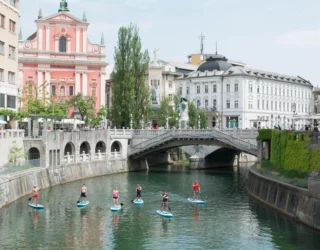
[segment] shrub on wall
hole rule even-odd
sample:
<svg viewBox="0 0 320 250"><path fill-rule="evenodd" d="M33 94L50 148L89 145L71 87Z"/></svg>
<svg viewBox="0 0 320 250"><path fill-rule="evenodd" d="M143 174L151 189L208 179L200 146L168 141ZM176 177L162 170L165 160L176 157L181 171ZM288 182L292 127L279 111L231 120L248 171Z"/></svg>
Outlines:
<svg viewBox="0 0 320 250"><path fill-rule="evenodd" d="M320 172L320 146L316 147L318 148L313 149L311 156L310 164L311 166L311 171Z"/></svg>
<svg viewBox="0 0 320 250"><path fill-rule="evenodd" d="M272 136L272 129L259 129L258 133L259 133L256 139L257 140L263 141L264 140L271 140Z"/></svg>
<svg viewBox="0 0 320 250"><path fill-rule="evenodd" d="M310 160L311 156L310 151L310 144L306 142L308 141L302 140L303 136L299 136L299 140L298 141L288 140L286 146L284 155L283 160L283 166L285 170L303 172L309 172L310 170Z"/></svg>

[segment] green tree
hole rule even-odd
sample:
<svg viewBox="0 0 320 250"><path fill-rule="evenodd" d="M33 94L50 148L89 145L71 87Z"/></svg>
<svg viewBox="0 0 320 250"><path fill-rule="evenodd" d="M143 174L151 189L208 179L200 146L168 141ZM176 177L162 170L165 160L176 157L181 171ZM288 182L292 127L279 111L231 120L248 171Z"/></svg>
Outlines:
<svg viewBox="0 0 320 250"><path fill-rule="evenodd" d="M200 117L200 127L201 129L206 128L208 127L208 123L207 119L206 112L204 109L200 109L199 114L198 114Z"/></svg>
<svg viewBox="0 0 320 250"><path fill-rule="evenodd" d="M9 155L8 159L9 163L16 163L20 160L25 158L24 149L23 147L19 147L16 145L16 141L14 141L12 142L13 146L12 146L9 151Z"/></svg>
<svg viewBox="0 0 320 250"><path fill-rule="evenodd" d="M96 126L100 125L100 122L104 119L106 118L107 114L107 107L103 106L102 106L98 112L95 118L92 119L90 123L92 124L90 125Z"/></svg>
<svg viewBox="0 0 320 250"><path fill-rule="evenodd" d="M91 96L83 96L83 94L82 93L78 93L77 95L71 97L71 98L69 101L69 105L74 108L78 111L81 117L81 120L86 121L84 122L88 123L88 121L94 118L95 112L95 101L93 97Z"/></svg>
<svg viewBox="0 0 320 250"><path fill-rule="evenodd" d="M117 127L129 127L130 123L130 114L132 114L133 124L134 127L138 127L141 123L142 115L146 123L151 118L152 114L151 109L150 92L148 87L146 84L146 73L149 63L149 57L147 49L143 53L142 50L141 40L139 36L138 27L131 25L128 27L120 27L118 34L118 43L115 49L115 65L113 73L110 75L113 83L113 91L111 116L114 123Z"/></svg>
<svg viewBox="0 0 320 250"><path fill-rule="evenodd" d="M197 128L197 110L195 104L193 102L189 102L188 107L189 124L188 126L192 128Z"/></svg>

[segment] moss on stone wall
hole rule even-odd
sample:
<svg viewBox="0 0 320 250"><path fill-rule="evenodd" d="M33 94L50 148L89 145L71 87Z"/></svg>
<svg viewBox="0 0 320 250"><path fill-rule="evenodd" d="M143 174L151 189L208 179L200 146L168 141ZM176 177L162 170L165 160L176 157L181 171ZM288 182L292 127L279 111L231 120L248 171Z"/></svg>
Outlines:
<svg viewBox="0 0 320 250"><path fill-rule="evenodd" d="M256 140L264 141L267 140L271 140L272 136L272 129L259 129L258 133L259 133L257 137L256 136Z"/></svg>

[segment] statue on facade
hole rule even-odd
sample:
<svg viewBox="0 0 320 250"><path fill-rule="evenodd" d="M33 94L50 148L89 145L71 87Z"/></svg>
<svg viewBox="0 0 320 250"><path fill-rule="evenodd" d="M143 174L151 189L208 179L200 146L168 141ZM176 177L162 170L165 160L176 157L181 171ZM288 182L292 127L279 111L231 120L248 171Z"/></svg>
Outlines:
<svg viewBox="0 0 320 250"><path fill-rule="evenodd" d="M154 62L156 63L158 59L157 58L157 53L159 49L154 49L153 54L154 52Z"/></svg>
<svg viewBox="0 0 320 250"><path fill-rule="evenodd" d="M158 84L158 80L153 80L152 83L151 96L151 100L152 104L160 104L160 93Z"/></svg>
<svg viewBox="0 0 320 250"><path fill-rule="evenodd" d="M182 97L181 96L180 103L178 106L178 111L180 115L181 127L183 129L187 128L188 126L189 119L188 112L188 100L186 98Z"/></svg>
<svg viewBox="0 0 320 250"><path fill-rule="evenodd" d="M57 11L62 12L69 12L68 6L68 2L67 4L66 0L62 0L60 3L60 9Z"/></svg>

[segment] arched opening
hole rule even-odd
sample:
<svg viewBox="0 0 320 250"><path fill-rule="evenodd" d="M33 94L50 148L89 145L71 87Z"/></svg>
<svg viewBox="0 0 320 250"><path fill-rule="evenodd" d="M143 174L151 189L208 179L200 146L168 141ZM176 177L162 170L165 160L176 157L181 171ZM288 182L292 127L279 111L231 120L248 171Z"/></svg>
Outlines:
<svg viewBox="0 0 320 250"><path fill-rule="evenodd" d="M114 141L111 146L111 152L116 152L114 151L121 152L121 143L117 141Z"/></svg>
<svg viewBox="0 0 320 250"><path fill-rule="evenodd" d="M197 99L197 109L199 109L201 104L199 99L198 101Z"/></svg>
<svg viewBox="0 0 320 250"><path fill-rule="evenodd" d="M65 96L65 88L63 85L60 89L60 96Z"/></svg>
<svg viewBox="0 0 320 250"><path fill-rule="evenodd" d="M69 152L69 155L75 155L75 148L73 143L72 142L68 142L65 147L64 152L64 156L68 155Z"/></svg>
<svg viewBox="0 0 320 250"><path fill-rule="evenodd" d="M29 165L37 167L40 166L40 152L37 148L33 147L29 149L28 153L28 157Z"/></svg>
<svg viewBox="0 0 320 250"><path fill-rule="evenodd" d="M104 142L103 141L99 141L96 145L95 149L95 153L98 153L100 149L100 153L105 153L106 151L106 146Z"/></svg>
<svg viewBox="0 0 320 250"><path fill-rule="evenodd" d="M59 52L66 52L66 38L63 36L61 36L59 40Z"/></svg>
<svg viewBox="0 0 320 250"><path fill-rule="evenodd" d="M88 142L83 142L80 147L80 154L86 153L84 154L90 154L90 146Z"/></svg>
<svg viewBox="0 0 320 250"><path fill-rule="evenodd" d="M205 103L205 109L208 109L208 100L206 98Z"/></svg>

